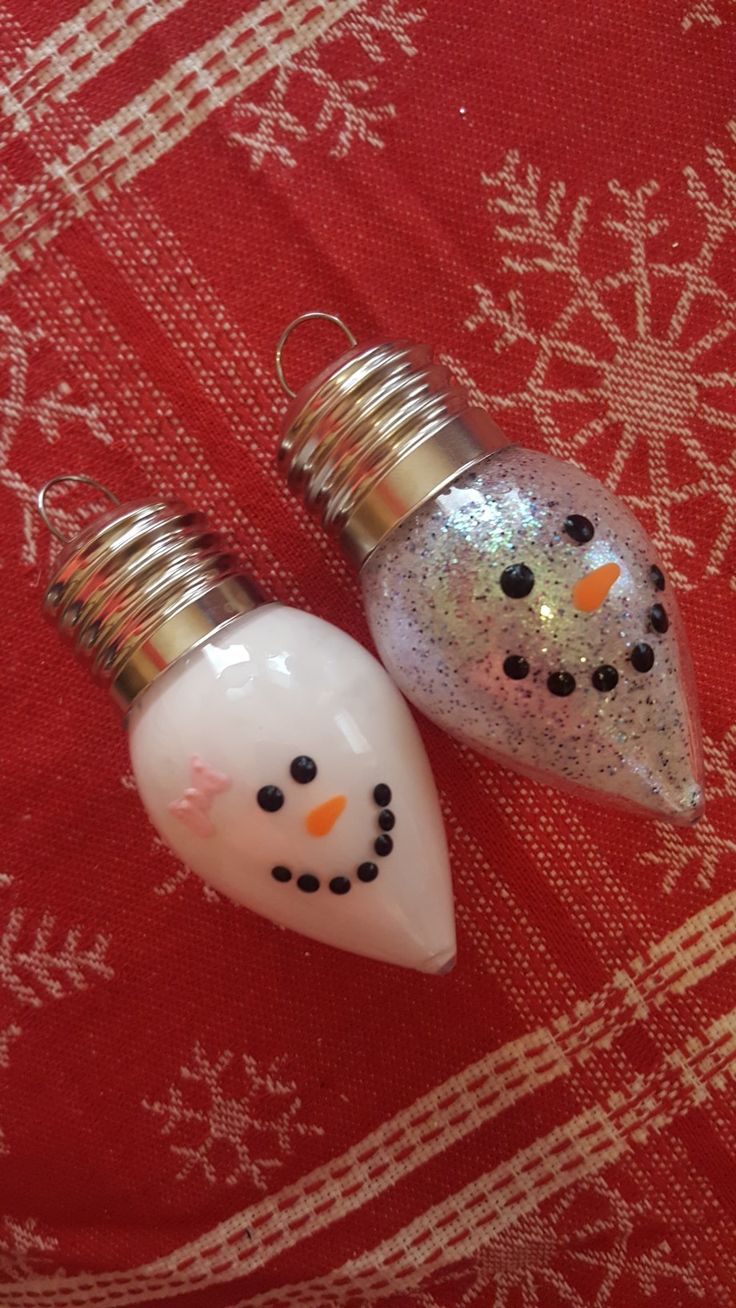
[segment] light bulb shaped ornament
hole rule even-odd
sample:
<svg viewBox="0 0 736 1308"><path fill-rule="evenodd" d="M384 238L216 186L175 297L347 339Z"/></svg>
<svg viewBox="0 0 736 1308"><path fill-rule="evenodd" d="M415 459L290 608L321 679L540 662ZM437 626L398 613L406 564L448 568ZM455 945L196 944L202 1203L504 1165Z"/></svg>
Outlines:
<svg viewBox="0 0 736 1308"><path fill-rule="evenodd" d="M127 714L131 762L139 793L153 825L174 853L216 890L285 927L354 953L428 972L449 972L455 957L454 919L446 843L436 791L421 740L407 705L378 661L347 634L307 612L262 600L203 517L177 502L115 504L64 546L45 594L44 609ZM39 507L47 526L46 495L56 478L40 492Z"/></svg>
<svg viewBox="0 0 736 1308"><path fill-rule="evenodd" d="M702 750L690 660L678 607L666 569L645 530L620 499L575 466L539 451L510 444L486 412L477 407L424 346L401 340L357 345L349 332L352 348L296 395L283 377L282 350L289 331L306 319L333 315L307 314L290 323L277 348L277 374L292 401L285 420L278 460L287 479L359 566L367 617L382 661L406 696L440 727L509 768L592 799L679 824L693 823L703 810Z"/></svg>

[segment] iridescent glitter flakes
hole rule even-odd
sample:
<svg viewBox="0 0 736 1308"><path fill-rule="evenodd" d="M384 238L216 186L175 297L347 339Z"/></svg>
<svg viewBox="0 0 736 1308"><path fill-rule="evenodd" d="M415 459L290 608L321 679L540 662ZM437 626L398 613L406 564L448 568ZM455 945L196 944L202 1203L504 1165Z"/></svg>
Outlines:
<svg viewBox="0 0 736 1308"><path fill-rule="evenodd" d="M573 466L539 452L511 446L493 420L435 359L429 347L408 340L370 341L361 346L334 316L308 313L287 327L277 348L277 373L292 399L277 457L290 484L361 569L368 622L384 663L406 696L445 730L511 768L590 797L676 823L693 823L702 811L702 751L687 649L670 583L643 528L605 488ZM284 380L280 350L293 327L317 315L342 325L352 347L295 396Z"/></svg>
<svg viewBox="0 0 736 1308"><path fill-rule="evenodd" d="M574 467L544 454L511 446L491 456L393 530L368 559L361 573L371 626L384 663L415 703L438 724L499 761L544 781L559 783L674 821L691 822L698 816L702 800L689 661L679 641L680 622L674 597L667 590L667 610L659 599L667 581L643 528L605 488Z"/></svg>

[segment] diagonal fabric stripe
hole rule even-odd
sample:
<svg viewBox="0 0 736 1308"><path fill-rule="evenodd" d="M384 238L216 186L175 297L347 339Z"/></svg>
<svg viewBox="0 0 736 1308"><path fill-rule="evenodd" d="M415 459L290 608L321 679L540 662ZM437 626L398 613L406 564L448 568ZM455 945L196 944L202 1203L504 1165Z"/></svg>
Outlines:
<svg viewBox="0 0 736 1308"><path fill-rule="evenodd" d="M526 1096L571 1072L578 1060L606 1045L673 996L688 992L719 968L736 959L736 895L731 894L704 909L616 974L605 988L563 1017L494 1051L433 1089L341 1155L280 1192L259 1201L182 1248L144 1267L92 1277L81 1275L64 1280L39 1278L6 1287L6 1304L52 1304L57 1308L77 1308L92 1302L101 1307L167 1298L204 1284L212 1285L241 1277L273 1260L278 1254L364 1205Z"/></svg>
<svg viewBox="0 0 736 1308"><path fill-rule="evenodd" d="M652 1076L635 1078L621 1093L572 1118L491 1171L483 1174L456 1194L434 1206L380 1244L322 1278L237 1301L231 1308L320 1308L360 1292L365 1303L417 1287L431 1271L466 1258L500 1234L515 1221L579 1181L597 1174L707 1098L736 1070L736 1008L713 1023L702 1037L691 1040L688 1048L676 1051Z"/></svg>
<svg viewBox="0 0 736 1308"><path fill-rule="evenodd" d="M312 44L337 21L357 5L358 0L289 0L279 9L266 0L169 68L168 72L105 121L96 125L81 144L70 149L65 157L50 161L36 180L15 192L11 202L0 208L0 282L29 261L62 230L93 205L104 203L116 189L123 187L187 137L215 111L289 57Z"/></svg>
<svg viewBox="0 0 736 1308"><path fill-rule="evenodd" d="M0 135L4 138L31 131L36 120L50 111L51 106L63 103L86 83L112 64L146 32L183 6L188 0L101 0L93 0L25 54L25 58L5 76L0 84L0 111L5 119Z"/></svg>

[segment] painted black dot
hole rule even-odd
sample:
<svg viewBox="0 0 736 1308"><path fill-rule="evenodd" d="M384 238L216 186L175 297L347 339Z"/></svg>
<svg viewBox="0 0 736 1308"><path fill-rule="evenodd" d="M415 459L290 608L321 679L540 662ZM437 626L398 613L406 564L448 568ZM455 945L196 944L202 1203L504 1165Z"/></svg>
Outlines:
<svg viewBox="0 0 736 1308"><path fill-rule="evenodd" d="M644 673L649 671L653 667L654 661L654 651L647 643L641 642L634 646L631 652L631 662L636 671Z"/></svg>
<svg viewBox="0 0 736 1308"><path fill-rule="evenodd" d="M337 895L343 895L348 893L351 888L351 883L349 879L343 876L338 876L331 879L329 883L329 887L331 892Z"/></svg>
<svg viewBox="0 0 736 1308"><path fill-rule="evenodd" d="M285 884L292 880L292 873L287 867L279 865L273 868L271 873L273 878L278 882Z"/></svg>
<svg viewBox="0 0 736 1308"><path fill-rule="evenodd" d="M394 813L389 809L383 809L379 815L378 823L382 831L390 831L394 828L396 819Z"/></svg>
<svg viewBox="0 0 736 1308"><path fill-rule="evenodd" d="M650 578L657 590L664 591L665 587L665 578L660 568L656 565L651 565L650 570Z"/></svg>
<svg viewBox="0 0 736 1308"><path fill-rule="evenodd" d="M584 516L577 514L570 514L564 521L563 528L566 534L577 544L586 544L594 537L594 527L590 520Z"/></svg>
<svg viewBox="0 0 736 1308"><path fill-rule="evenodd" d="M62 583L56 582L48 590L46 598L48 603L53 606L57 606L61 601L64 591L64 587Z"/></svg>
<svg viewBox="0 0 736 1308"><path fill-rule="evenodd" d="M527 565L522 563L511 565L504 569L500 579L500 584L503 591L509 598L523 598L530 593L534 585L534 575L532 571Z"/></svg>
<svg viewBox="0 0 736 1308"><path fill-rule="evenodd" d="M527 661L523 656L517 655L510 655L504 660L503 669L506 676L513 680L521 680L527 677L529 670L529 665Z"/></svg>
<svg viewBox="0 0 736 1308"><path fill-rule="evenodd" d="M74 601L67 609L64 615L64 619L69 625L76 626L81 616L82 610L82 603L79 601Z"/></svg>
<svg viewBox="0 0 736 1308"><path fill-rule="evenodd" d="M305 755L300 755L293 760L290 766L290 772L293 779L300 784L306 784L314 780L317 774L317 766L313 759Z"/></svg>
<svg viewBox="0 0 736 1308"><path fill-rule="evenodd" d="M651 626L655 632L662 634L666 633L669 627L669 619L666 611L663 605L658 603L652 606L649 612L649 619Z"/></svg>
<svg viewBox="0 0 736 1308"><path fill-rule="evenodd" d="M283 792L276 785L268 785L261 788L258 792L257 797L257 801L260 807L267 812L276 812L283 806L284 800Z"/></svg>
<svg viewBox="0 0 736 1308"><path fill-rule="evenodd" d="M576 684L574 676L568 672L563 671L559 671L550 674L547 680L547 686L551 693L560 697L567 697L575 690Z"/></svg>
<svg viewBox="0 0 736 1308"><path fill-rule="evenodd" d="M619 678L618 670L610 665L602 665L594 670L591 680L595 689L601 692L607 692L613 690L617 685Z"/></svg>
<svg viewBox="0 0 736 1308"><path fill-rule="evenodd" d="M380 783L374 788L373 795L374 801L379 807L384 808L390 804L392 797L392 793L390 787L385 783Z"/></svg>
<svg viewBox="0 0 736 1308"><path fill-rule="evenodd" d="M378 868L373 862L365 862L358 867L357 874L360 881L366 883L374 881L378 875Z"/></svg>
<svg viewBox="0 0 736 1308"><path fill-rule="evenodd" d="M306 893L315 893L319 888L320 884L318 878L312 874L307 874L299 875L297 882L299 889Z"/></svg>
<svg viewBox="0 0 736 1308"><path fill-rule="evenodd" d="M384 857L390 854L393 849L393 840L388 834L382 834L374 841L374 849L379 856Z"/></svg>
<svg viewBox="0 0 736 1308"><path fill-rule="evenodd" d="M113 665L118 653L117 645L113 643L113 644L107 647L102 659L102 669L107 670Z"/></svg>

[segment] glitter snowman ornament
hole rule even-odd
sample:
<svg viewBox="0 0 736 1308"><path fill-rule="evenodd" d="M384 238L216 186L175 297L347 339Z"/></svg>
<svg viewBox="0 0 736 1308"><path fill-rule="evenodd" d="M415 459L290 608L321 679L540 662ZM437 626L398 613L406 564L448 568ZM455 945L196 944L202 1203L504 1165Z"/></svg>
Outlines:
<svg viewBox="0 0 736 1308"><path fill-rule="evenodd" d="M176 855L218 891L274 921L310 937L368 957L436 974L451 970L455 956L454 918L446 845L438 801L426 756L408 707L379 663L351 637L313 615L261 599L203 518L177 503L115 505L64 546L45 594L44 609L125 711L132 765L141 799L155 828ZM89 478L56 478L40 493L40 509L49 528L44 499L54 482Z"/></svg>
<svg viewBox="0 0 736 1308"><path fill-rule="evenodd" d="M426 347L403 341L358 345L337 318L308 314L290 324L277 349L277 373L293 401L286 416L278 460L288 480L359 565L366 613L381 659L407 697L440 727L507 767L594 800L678 824L694 823L702 812L702 752L689 655L676 602L666 571L644 529L619 499L575 466L541 452L509 444L490 417L457 388ZM284 379L281 350L290 329L310 317L327 317L348 333L353 348L295 396Z"/></svg>

